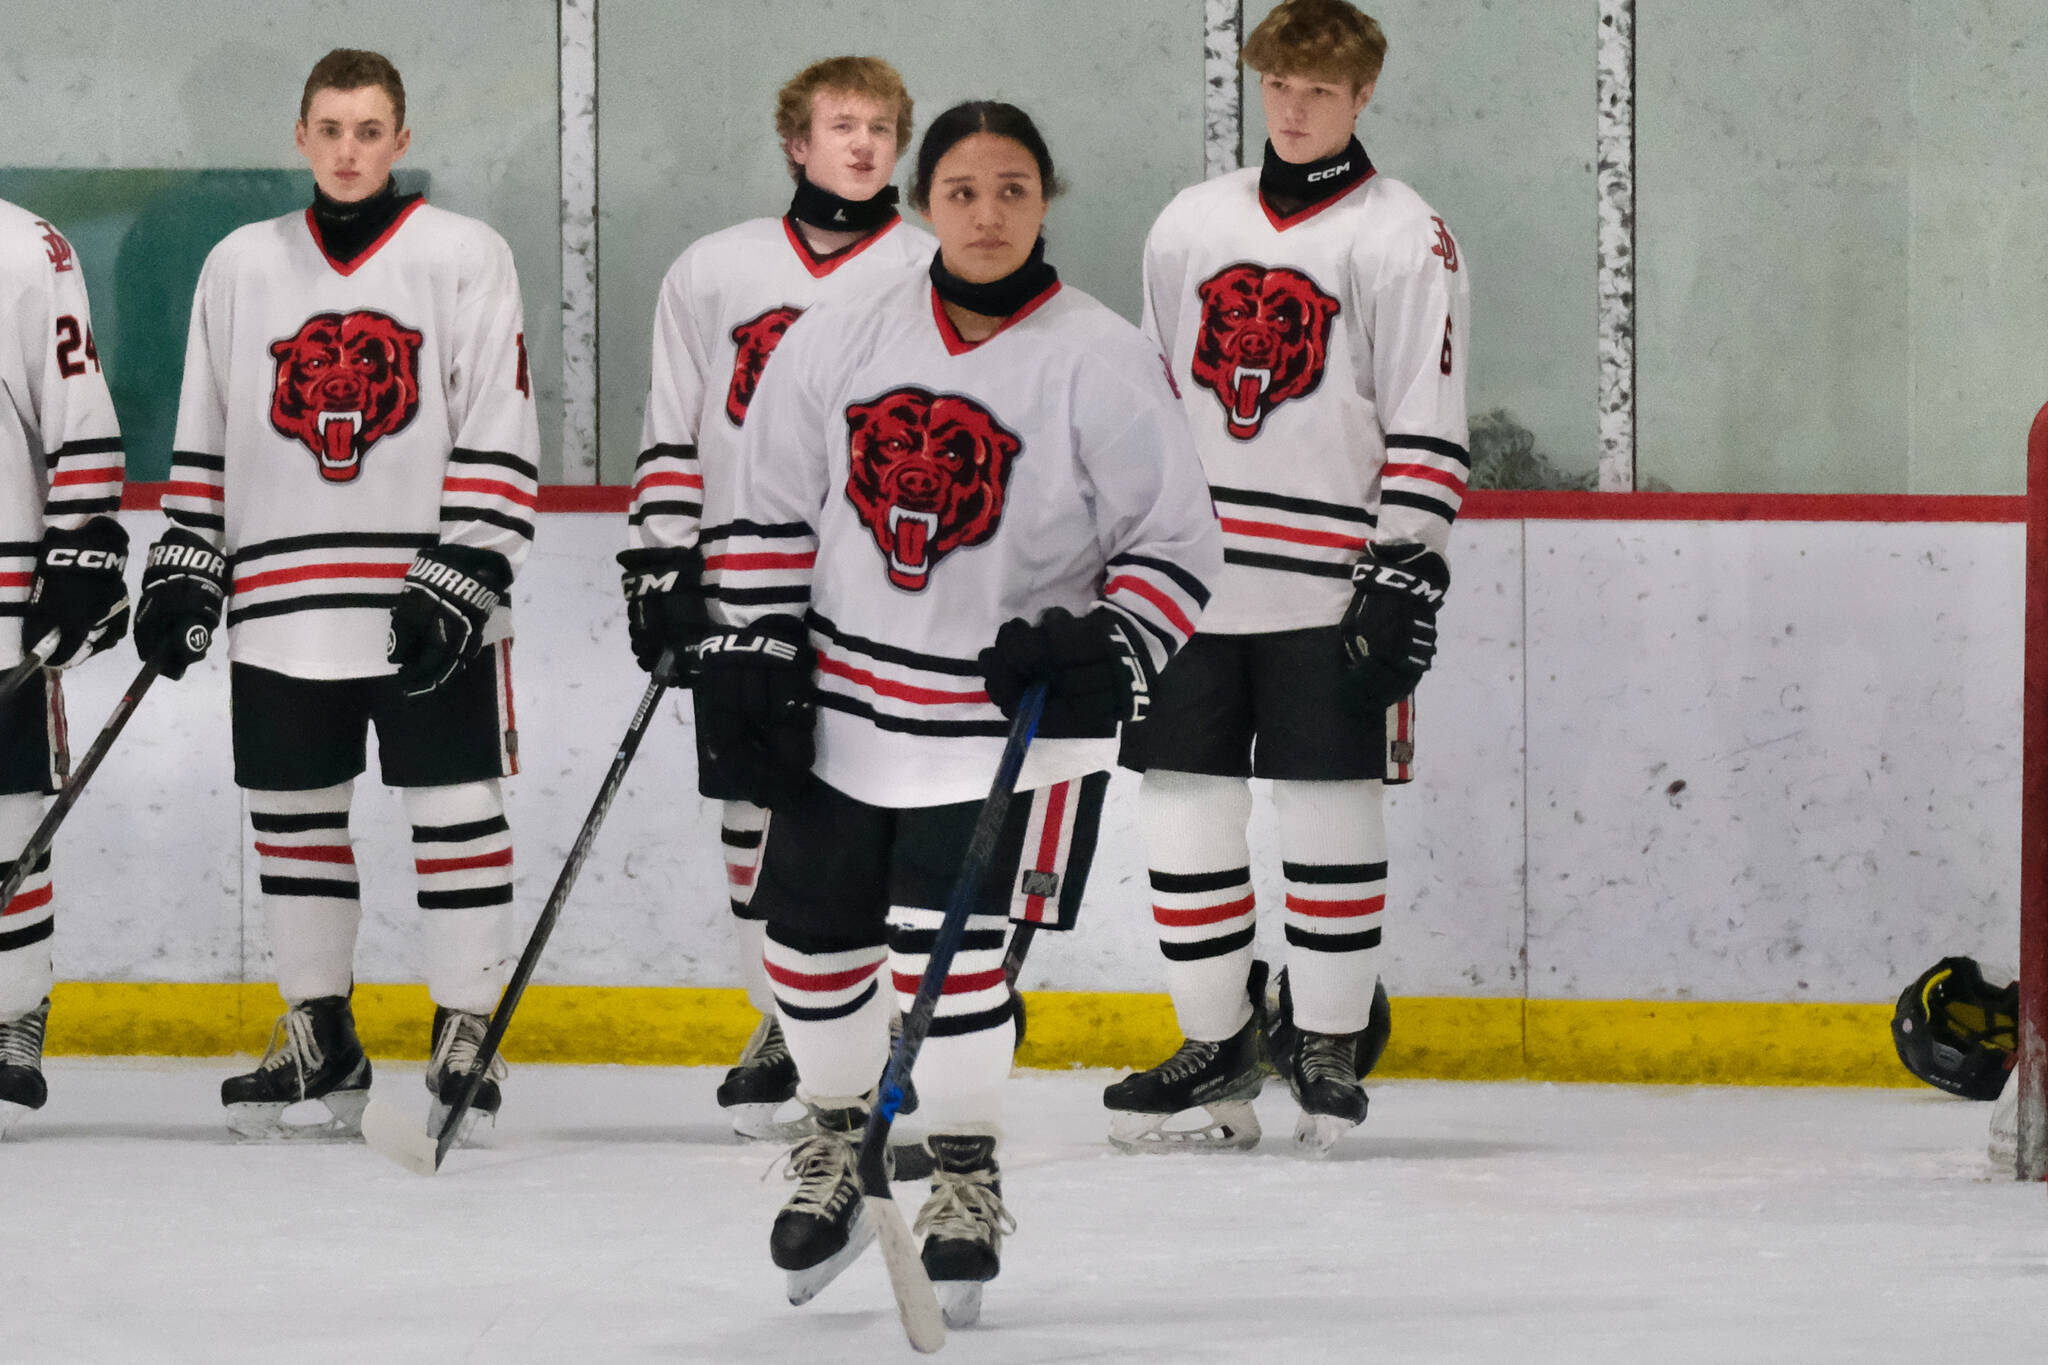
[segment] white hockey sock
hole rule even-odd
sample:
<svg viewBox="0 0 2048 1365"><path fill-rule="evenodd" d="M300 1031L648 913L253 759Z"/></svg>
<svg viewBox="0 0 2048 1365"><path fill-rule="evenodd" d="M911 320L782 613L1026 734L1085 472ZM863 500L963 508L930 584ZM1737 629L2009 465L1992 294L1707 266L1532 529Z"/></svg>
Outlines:
<svg viewBox="0 0 2048 1365"><path fill-rule="evenodd" d="M1301 1028L1320 1033L1350 1034L1366 1027L1377 977L1387 871L1382 782L1370 781L1275 781L1274 794L1279 816L1286 895L1285 930L1289 948L1288 972L1294 1021Z"/></svg>
<svg viewBox="0 0 2048 1365"><path fill-rule="evenodd" d="M995 1133L1001 1128L1003 1083L1009 1076L1015 1043L1014 1016L1003 961L1008 941L1008 921L1005 915L970 915L914 1070L920 1106L918 1116L933 1133ZM889 917L890 967L899 1010L911 1010L943 917L942 910L892 906Z"/></svg>
<svg viewBox="0 0 2048 1365"><path fill-rule="evenodd" d="M721 836L730 902L735 919L735 937L740 953L740 976L750 1004L764 1015L774 1012L774 995L763 965L765 923L750 910L763 851L770 812L763 808L741 800L723 803Z"/></svg>
<svg viewBox="0 0 2048 1365"><path fill-rule="evenodd" d="M45 852L6 905L0 907L0 1022L15 1020L38 1008L54 983L51 940L54 929L54 907L49 854ZM42 819L45 798L37 794L0 794L0 859L0 877L10 876L14 869L13 857L23 848Z"/></svg>
<svg viewBox="0 0 2048 1365"><path fill-rule="evenodd" d="M513 853L500 783L496 779L444 786L405 788L401 797L411 826L422 923L423 961L430 996L437 1005L473 1013L488 1013L495 1007L510 970L513 945Z"/></svg>
<svg viewBox="0 0 2048 1365"><path fill-rule="evenodd" d="M869 1093L875 1086L887 1057L889 1006L879 979L887 951L882 943L842 948L808 941L768 927L763 957L785 1039L800 1076L800 1095L811 1101L842 1101Z"/></svg>
<svg viewBox="0 0 2048 1365"><path fill-rule="evenodd" d="M1183 1035L1198 1041L1222 1041L1234 1035L1251 1016L1246 987L1253 952L1256 918L1246 830L1251 811L1250 785L1244 779L1156 770L1143 776L1138 807L1149 864L1154 919L1167 969L1167 980Z"/></svg>
<svg viewBox="0 0 2048 1365"><path fill-rule="evenodd" d="M361 917L357 870L348 832L348 822L353 781L325 788L287 792L246 790L266 922L280 994L290 1005L321 997L348 995L353 983L353 955Z"/></svg>

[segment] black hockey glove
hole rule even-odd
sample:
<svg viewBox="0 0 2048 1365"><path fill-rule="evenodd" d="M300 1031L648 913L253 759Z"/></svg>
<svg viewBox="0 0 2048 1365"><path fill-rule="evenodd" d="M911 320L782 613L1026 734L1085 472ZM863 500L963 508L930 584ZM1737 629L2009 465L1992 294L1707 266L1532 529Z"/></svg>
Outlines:
<svg viewBox="0 0 2048 1365"><path fill-rule="evenodd" d="M711 798L747 800L771 809L787 804L807 786L815 754L814 653L802 622L789 615L770 615L745 628L709 634L700 644L695 699L700 794Z"/></svg>
<svg viewBox="0 0 2048 1365"><path fill-rule="evenodd" d="M386 658L398 666L396 681L406 695L424 695L443 685L481 651L488 617L510 586L512 575L508 561L496 551L442 543L421 550L407 572L392 615Z"/></svg>
<svg viewBox="0 0 2048 1365"><path fill-rule="evenodd" d="M1353 569L1354 597L1341 623L1342 644L1354 692L1365 705L1384 709L1409 696L1431 665L1436 649L1436 614L1450 582L1449 568L1441 555L1415 542L1367 545L1365 555Z"/></svg>
<svg viewBox="0 0 2048 1365"><path fill-rule="evenodd" d="M1149 704L1152 676L1149 656L1112 609L1102 606L1079 618L1058 606L1045 612L1036 625L1017 617L1000 627L994 645L981 651L978 660L991 700L1008 716L1013 716L1025 690L1035 681L1047 681L1048 693L1037 734L1045 738L1089 738L1114 736L1118 723L1142 719Z"/></svg>
<svg viewBox="0 0 2048 1365"><path fill-rule="evenodd" d="M23 615L21 638L25 654L53 633L57 638L45 662L48 667L67 668L118 642L128 631L130 612L124 575L129 541L126 531L110 517L95 517L77 530L46 529Z"/></svg>
<svg viewBox="0 0 2048 1365"><path fill-rule="evenodd" d="M662 547L624 550L617 555L627 607L629 637L638 666L651 674L663 650L674 653L676 685L688 686L695 670L696 648L712 630L702 579L703 556L698 548Z"/></svg>
<svg viewBox="0 0 2048 1365"><path fill-rule="evenodd" d="M181 679L189 666L204 658L220 620L227 587L227 564L223 554L194 532L175 526L152 546L142 580L134 624L134 637L139 657L156 663L165 678Z"/></svg>

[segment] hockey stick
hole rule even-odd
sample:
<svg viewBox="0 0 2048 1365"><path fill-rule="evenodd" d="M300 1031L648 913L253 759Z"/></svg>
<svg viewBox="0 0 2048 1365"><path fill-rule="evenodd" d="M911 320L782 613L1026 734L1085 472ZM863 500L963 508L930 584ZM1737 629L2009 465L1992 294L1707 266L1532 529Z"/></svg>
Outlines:
<svg viewBox="0 0 2048 1365"><path fill-rule="evenodd" d="M43 666L56 648L60 636L53 632L44 636L22 662L11 669L0 680L0 706L4 706L21 686Z"/></svg>
<svg viewBox="0 0 2048 1365"><path fill-rule="evenodd" d="M437 1173L498 1052L511 1019L533 975L541 955L664 692L673 684L674 653L665 650L661 655L592 806L489 1023L465 1087L448 1112L438 1134L427 1132L393 1106L373 1096L362 1114L362 1132L367 1144L398 1164L423 1176Z"/></svg>
<svg viewBox="0 0 2048 1365"><path fill-rule="evenodd" d="M961 943L969 915L994 855L1021 768L1042 712L1047 689L1043 682L1031 685L1019 702L989 795L983 802L913 1004L903 1017L903 1031L894 1048L861 1142L858 1167L863 1193L862 1214L873 1226L907 1337L915 1349L928 1353L943 1347L947 1330L936 1294L906 1220L893 1200L886 1160L890 1130L904 1099L904 1087L927 1035L950 967Z"/></svg>
<svg viewBox="0 0 2048 1365"><path fill-rule="evenodd" d="M153 660L140 669L95 740L54 799L49 810L16 859L12 871L0 885L0 908L10 903L32 869L50 849L58 829L83 792L84 787L97 770L159 672L159 665Z"/></svg>

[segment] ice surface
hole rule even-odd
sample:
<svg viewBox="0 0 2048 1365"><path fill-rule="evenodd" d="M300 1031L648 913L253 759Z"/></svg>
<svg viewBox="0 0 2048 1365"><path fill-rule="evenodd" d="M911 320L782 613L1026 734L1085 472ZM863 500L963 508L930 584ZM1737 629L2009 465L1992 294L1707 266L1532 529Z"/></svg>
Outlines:
<svg viewBox="0 0 2048 1365"><path fill-rule="evenodd" d="M942 1358L965 1362L1566 1362L1572 1365L2043 1359L2048 1338L2048 1194L1990 1176L1983 1153L1988 1109L1927 1091L1756 1090L1392 1082L1376 1085L1370 1120L1320 1165L1288 1154L1293 1108L1277 1085L1258 1104L1267 1144L1252 1156L1118 1156L1103 1143L1102 1073L1022 1073L1011 1088L1005 1190L1020 1224L977 1329L955 1334ZM785 1192L770 1146L732 1141L712 1100L716 1069L514 1067L501 1129L427 1179L405 1173L360 1146L244 1146L227 1141L215 1097L233 1062L52 1061L50 1104L0 1144L0 1220L7 1256L0 1362L798 1362L814 1365L909 1359L877 1257L868 1256L804 1310L789 1309L765 1252L768 1225ZM378 1084L425 1112L416 1067L382 1068Z"/></svg>

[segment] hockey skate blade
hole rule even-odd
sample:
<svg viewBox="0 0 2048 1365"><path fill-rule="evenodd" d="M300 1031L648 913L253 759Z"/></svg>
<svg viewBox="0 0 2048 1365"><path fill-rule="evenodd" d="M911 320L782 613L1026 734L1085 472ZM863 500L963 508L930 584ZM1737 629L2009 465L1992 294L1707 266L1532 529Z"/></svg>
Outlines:
<svg viewBox="0 0 2048 1365"><path fill-rule="evenodd" d="M1338 1141L1358 1125L1350 1120L1339 1116L1302 1113L1298 1118L1294 1136L1295 1146L1302 1156L1317 1160L1327 1158Z"/></svg>
<svg viewBox="0 0 2048 1365"><path fill-rule="evenodd" d="M945 1345L947 1324L933 1284L924 1268L919 1246L894 1199L870 1195L863 1198L862 1222L870 1226L879 1244L905 1334L913 1348L922 1353L934 1353Z"/></svg>
<svg viewBox="0 0 2048 1365"><path fill-rule="evenodd" d="M238 1140L248 1142L345 1142L359 1139L368 1092L364 1090L337 1091L317 1099L292 1103L272 1102L230 1104L227 1108L227 1127ZM319 1106L327 1111L327 1119L306 1123L287 1121L285 1114L297 1106Z"/></svg>
<svg viewBox="0 0 2048 1365"><path fill-rule="evenodd" d="M17 1121L25 1114L32 1111L26 1106L12 1101L0 1101L0 1139L4 1139Z"/></svg>
<svg viewBox="0 0 2048 1365"><path fill-rule="evenodd" d="M981 1281L933 1281L945 1326L952 1330L959 1330L974 1326L979 1321L984 1286Z"/></svg>
<svg viewBox="0 0 2048 1365"><path fill-rule="evenodd" d="M799 1107L794 1117L783 1119L777 1117L789 1102L777 1101L772 1103L750 1103L731 1105L726 1108L735 1134L746 1140L794 1143L814 1134L818 1130L809 1111Z"/></svg>
<svg viewBox="0 0 2048 1365"><path fill-rule="evenodd" d="M787 1272L787 1295L790 1305L800 1307L811 1301L856 1260L874 1238L874 1230L864 1217L855 1222L845 1246L824 1261L803 1270Z"/></svg>
<svg viewBox="0 0 2048 1365"><path fill-rule="evenodd" d="M1193 1110L1172 1114L1151 1114L1114 1110L1108 1140L1120 1151L1135 1154L1155 1154L1182 1151L1245 1152L1257 1146L1263 1134L1250 1100L1220 1101L1203 1107L1210 1122L1193 1128L1170 1128L1165 1125Z"/></svg>
<svg viewBox="0 0 2048 1365"><path fill-rule="evenodd" d="M395 1106L373 1098L362 1114L362 1136L370 1147L398 1165L419 1175L430 1176L438 1171L438 1151L437 1134L421 1129L417 1121Z"/></svg>

